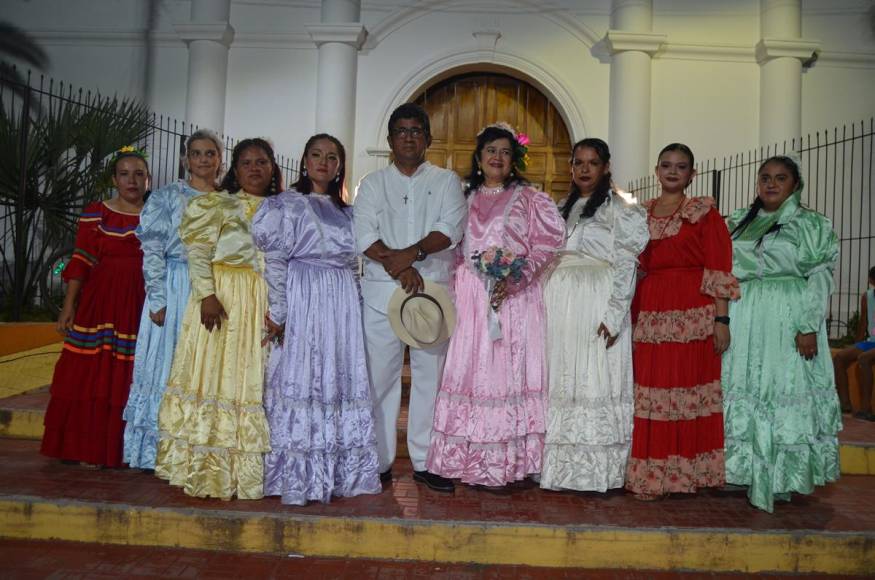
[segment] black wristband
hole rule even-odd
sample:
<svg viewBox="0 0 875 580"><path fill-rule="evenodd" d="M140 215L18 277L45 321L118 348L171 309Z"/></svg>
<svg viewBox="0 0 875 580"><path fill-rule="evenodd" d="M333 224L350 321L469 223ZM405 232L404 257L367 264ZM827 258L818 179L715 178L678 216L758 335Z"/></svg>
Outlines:
<svg viewBox="0 0 875 580"><path fill-rule="evenodd" d="M715 319L715 322L721 323L728 326L730 323L730 317L728 316L715 316L714 321Z"/></svg>

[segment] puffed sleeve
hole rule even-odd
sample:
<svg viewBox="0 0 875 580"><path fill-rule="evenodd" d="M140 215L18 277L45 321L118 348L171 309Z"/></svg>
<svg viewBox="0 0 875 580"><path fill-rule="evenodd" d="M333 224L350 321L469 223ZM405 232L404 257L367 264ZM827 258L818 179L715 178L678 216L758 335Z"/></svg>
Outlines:
<svg viewBox="0 0 875 580"><path fill-rule="evenodd" d="M448 237L451 243L450 248L454 248L461 240L467 215L467 203L463 194L460 181L455 173L448 172L447 183L441 202L440 213L431 231L437 231Z"/></svg>
<svg viewBox="0 0 875 580"><path fill-rule="evenodd" d="M140 242L143 253L143 273L145 281L148 307L151 312L157 312L166 306L166 290L165 285L166 263L166 249L169 241L175 234L172 227L171 203L173 195L178 195L175 184L171 184L151 193L140 214L140 221L135 233Z"/></svg>
<svg viewBox="0 0 875 580"><path fill-rule="evenodd" d="M79 220L74 250L72 258L64 269L62 276L65 282L76 279L86 283L92 269L98 263L98 236L97 227L102 220L101 202L94 202L85 207Z"/></svg>
<svg viewBox="0 0 875 580"><path fill-rule="evenodd" d="M357 253L364 253L372 244L381 239L379 228L378 209L377 205L379 196L372 183L376 179L373 174L365 177L360 183L354 202L355 211L354 220L354 233Z"/></svg>
<svg viewBox="0 0 875 580"><path fill-rule="evenodd" d="M730 299L734 300L740 298L740 289L736 278L732 273L732 244L726 224L716 209L711 207L702 219L702 244L704 256L704 272L700 289L701 293L716 298Z"/></svg>
<svg viewBox="0 0 875 580"><path fill-rule="evenodd" d="M647 214L643 207L637 204L626 204L613 201L616 214L614 229L614 258L611 266L612 276L612 288L605 316L604 324L612 335L618 335L623 329L624 323L627 323L630 304L635 291L635 281L639 254L643 251L649 240L649 231L647 221Z"/></svg>
<svg viewBox="0 0 875 580"><path fill-rule="evenodd" d="M192 290L192 299L199 301L215 293L214 281L212 271L212 260L224 220L220 193L211 193L196 197L190 201L183 215L179 229L181 240L186 245L188 252L189 271Z"/></svg>
<svg viewBox="0 0 875 580"><path fill-rule="evenodd" d="M833 272L839 253L837 236L829 219L813 211L805 210L798 219L804 220L800 225L800 238L797 253L800 271L806 279L806 286L801 303L796 311L794 326L797 331L804 334L817 332L826 316L829 297L834 289Z"/></svg>
<svg viewBox="0 0 875 580"><path fill-rule="evenodd" d="M524 193L528 198L527 219L527 234L523 243L527 246L526 264L523 269L523 279L515 286L514 290L520 289L532 283L550 263L558 251L564 246L566 229L565 223L558 211L554 202L546 193L532 190L528 195Z"/></svg>
<svg viewBox="0 0 875 580"><path fill-rule="evenodd" d="M252 233L255 244L265 255L265 280L268 287L269 309L269 317L274 323L281 325L285 323L287 315L287 306L286 283L288 273L289 253L287 248L294 245L294 229L286 227L285 208L281 195L269 197L263 201L253 218L252 225Z"/></svg>

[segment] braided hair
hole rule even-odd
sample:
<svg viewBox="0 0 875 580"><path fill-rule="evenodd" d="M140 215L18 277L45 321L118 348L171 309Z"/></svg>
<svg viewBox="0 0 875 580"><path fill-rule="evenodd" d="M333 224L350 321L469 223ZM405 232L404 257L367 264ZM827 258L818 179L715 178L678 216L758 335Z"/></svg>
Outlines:
<svg viewBox="0 0 875 580"><path fill-rule="evenodd" d="M787 156L781 155L776 155L769 158L762 162L757 171L757 175L770 163L778 163L784 166L791 174L795 182L796 186L794 190L799 188L801 181L801 174L800 169L796 161ZM744 217L732 231L730 235L733 239L737 239L753 221L764 206L762 199L757 195ZM776 222L757 240L756 247L760 246L767 235L777 232L781 229L782 225Z"/></svg>
<svg viewBox="0 0 875 580"><path fill-rule="evenodd" d="M267 190L264 195L266 197L275 195L283 190L283 184L282 175L279 167L276 162L275 155L272 147L265 139L259 138L249 138L241 141L235 146L232 155L232 159L229 168L220 185L219 188L233 194L241 189L236 172L236 167L242 152L251 147L259 148L267 155L271 162L272 166L272 176Z"/></svg>
<svg viewBox="0 0 875 580"><path fill-rule="evenodd" d="M580 215L583 218L592 217L598 208L610 198L612 186L611 175L610 171L606 171L596 185L595 189L585 203ZM571 163L573 163L575 153L580 149L585 148L592 149L603 163L607 165L610 161L611 155L608 144L600 138L586 138L575 143L571 153ZM565 203L560 211L564 219L567 220L574 205L581 198L581 192L576 183L572 180L570 192Z"/></svg>

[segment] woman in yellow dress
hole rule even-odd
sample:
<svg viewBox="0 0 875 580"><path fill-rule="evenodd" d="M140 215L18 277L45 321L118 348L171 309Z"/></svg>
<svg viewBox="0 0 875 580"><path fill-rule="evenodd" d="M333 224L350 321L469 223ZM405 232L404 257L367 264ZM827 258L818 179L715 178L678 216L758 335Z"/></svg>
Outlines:
<svg viewBox="0 0 875 580"><path fill-rule="evenodd" d="M264 139L245 139L234 148L230 170L219 187L225 191L208 193L191 200L180 224L180 237L187 247L192 290L159 417L160 435L155 474L173 485L182 486L186 494L199 497L254 499L263 498L263 454L269 450L268 428L262 404L265 362L263 341L267 291L263 275L263 259L252 242L251 220L263 199L282 190L281 175L271 147Z"/></svg>

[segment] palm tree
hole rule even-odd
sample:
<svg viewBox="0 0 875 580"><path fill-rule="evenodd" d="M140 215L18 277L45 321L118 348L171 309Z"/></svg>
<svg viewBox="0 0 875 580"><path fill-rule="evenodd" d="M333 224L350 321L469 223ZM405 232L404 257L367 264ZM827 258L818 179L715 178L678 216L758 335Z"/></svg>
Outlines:
<svg viewBox="0 0 875 580"><path fill-rule="evenodd" d="M104 168L105 158L123 146L144 141L152 131L151 114L144 105L134 100L80 94L75 99L54 95L43 96L45 106L39 109L19 107L17 111L0 100L0 216L7 221L0 237L0 289L11 320L19 320L24 308L32 303L38 286L42 263L51 251L71 242L79 212L85 203L104 196L111 184ZM31 89L25 84L23 89L25 97Z"/></svg>
<svg viewBox="0 0 875 580"><path fill-rule="evenodd" d="M9 62L14 60L21 61L33 68L43 70L47 67L49 60L45 52L30 35L10 23L0 21L0 79L8 81L13 92L20 96L23 92L22 85L26 84L21 72Z"/></svg>

